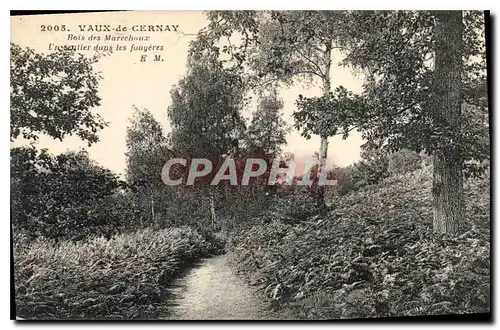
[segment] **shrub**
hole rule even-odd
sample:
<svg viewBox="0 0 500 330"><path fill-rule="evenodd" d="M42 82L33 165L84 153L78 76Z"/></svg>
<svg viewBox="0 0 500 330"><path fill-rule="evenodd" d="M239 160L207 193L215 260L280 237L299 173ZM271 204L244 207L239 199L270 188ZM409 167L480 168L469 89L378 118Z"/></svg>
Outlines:
<svg viewBox="0 0 500 330"><path fill-rule="evenodd" d="M377 183L388 176L389 174L387 170L388 162L387 158L384 156L380 156L373 159L367 160L363 160L353 165L350 175L353 187L355 189L369 185L372 185Z"/></svg>
<svg viewBox="0 0 500 330"><path fill-rule="evenodd" d="M331 170L332 175L336 178L337 182L336 191L338 195L344 195L353 190L357 190L360 188L378 183L385 178L389 176L388 167L388 159L384 156L379 156L369 159L362 160L352 165L345 167L338 167Z"/></svg>
<svg viewBox="0 0 500 330"><path fill-rule="evenodd" d="M224 231L237 231L241 229L246 229L250 228L254 220L268 211L272 198L272 192L266 192L261 186L241 186L237 187L223 187L227 190L218 196L216 207L216 211L220 218L218 221Z"/></svg>
<svg viewBox="0 0 500 330"><path fill-rule="evenodd" d="M141 230L132 234L117 235L108 240L103 237L95 238L85 242L73 242L67 241L57 244L45 238L39 238L29 244L29 238L17 233L14 240L16 315L28 319L146 319L157 318L160 311L159 307L165 304L166 287L190 261L222 251L223 243L216 236L206 237L187 227L159 230Z"/></svg>
<svg viewBox="0 0 500 330"><path fill-rule="evenodd" d="M351 173L353 168L352 166L348 166L346 167L337 167L331 170L332 174L335 178L337 180L337 184L335 188L335 191L340 195L344 195L353 189L353 185L351 177Z"/></svg>
<svg viewBox="0 0 500 330"><path fill-rule="evenodd" d="M15 226L26 229L32 237L42 236L57 239L78 239L92 235L110 235L117 232L117 221L122 218L109 207L113 202L113 198L123 185L116 174L94 163L85 151L75 152L68 152L55 156L48 154L46 150L39 151L30 147L11 148L11 178L12 221Z"/></svg>
<svg viewBox="0 0 500 330"><path fill-rule="evenodd" d="M390 175L399 175L404 174L408 172L414 171L421 168L422 162L422 156L418 153L408 150L404 149L399 151L392 153L388 155L388 165L387 170Z"/></svg>
<svg viewBox="0 0 500 330"><path fill-rule="evenodd" d="M291 217L298 221L317 214L325 208L319 191L324 187L311 186L313 187L305 186L283 186L277 196L272 200L272 204L270 208L270 213L283 215ZM293 221L295 220L291 219L289 220Z"/></svg>

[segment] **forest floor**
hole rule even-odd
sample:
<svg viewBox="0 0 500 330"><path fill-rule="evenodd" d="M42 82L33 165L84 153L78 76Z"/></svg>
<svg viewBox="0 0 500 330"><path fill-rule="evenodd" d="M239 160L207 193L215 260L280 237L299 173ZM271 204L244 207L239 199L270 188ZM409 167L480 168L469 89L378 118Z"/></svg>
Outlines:
<svg viewBox="0 0 500 330"><path fill-rule="evenodd" d="M184 276L175 281L171 289L173 297L166 307L165 318L173 320L220 320L224 319L243 320L270 319L276 318L270 310L268 304L260 299L254 289L234 274L229 265L227 255L221 255L207 259L204 259Z"/></svg>
<svg viewBox="0 0 500 330"><path fill-rule="evenodd" d="M426 167L406 174L387 178L375 185L365 187L334 198L331 205L325 213L305 218L299 218L281 213L266 214L261 223L233 239L229 248L230 264L251 283L276 304L280 313L291 312L291 319L342 319L449 314L486 313L490 312L490 173L481 178L468 180L465 186L465 215L466 231L458 236L435 234L432 229L432 167Z"/></svg>

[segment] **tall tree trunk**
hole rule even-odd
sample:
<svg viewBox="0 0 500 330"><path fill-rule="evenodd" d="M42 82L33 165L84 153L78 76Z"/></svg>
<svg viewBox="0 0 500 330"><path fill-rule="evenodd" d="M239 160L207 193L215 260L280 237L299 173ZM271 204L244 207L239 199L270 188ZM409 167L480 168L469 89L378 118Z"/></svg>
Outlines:
<svg viewBox="0 0 500 330"><path fill-rule="evenodd" d="M325 70L323 80L323 93L326 97L331 91L330 73L331 63L331 58L332 46L331 42L326 45L325 54L324 52ZM319 154L321 167L324 167L328 153L328 136L321 136L321 141Z"/></svg>
<svg viewBox="0 0 500 330"><path fill-rule="evenodd" d="M332 42L330 42L325 45L326 47L324 54L324 66L325 70L323 73L323 95L327 96L331 91L330 73L331 63ZM328 136L320 136L321 140L320 143L319 158L321 171L326 170L326 162L328 154ZM324 193L324 189L317 189L315 197L316 201L320 204L325 205Z"/></svg>
<svg viewBox="0 0 500 330"><path fill-rule="evenodd" d="M446 11L436 13L436 23L435 32L436 38L435 61L435 81L436 107L433 114L436 125L443 127L450 134L450 138L445 141L441 141L441 146L433 155L434 170L433 177L433 223L435 231L439 233L457 234L463 229L464 211L463 182L463 162L460 155L461 88L462 52L462 11Z"/></svg>

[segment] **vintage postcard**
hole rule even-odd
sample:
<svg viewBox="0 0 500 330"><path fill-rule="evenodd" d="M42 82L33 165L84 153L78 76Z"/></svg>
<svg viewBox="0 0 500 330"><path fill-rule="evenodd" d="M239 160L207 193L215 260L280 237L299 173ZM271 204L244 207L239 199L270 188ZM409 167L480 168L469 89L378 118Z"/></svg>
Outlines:
<svg viewBox="0 0 500 330"><path fill-rule="evenodd" d="M15 318L19 320L321 320L394 318L413 321L442 318L490 319L490 160L489 71L489 11L345 11L126 11L63 13L12 13L10 55L10 118L11 216Z"/></svg>

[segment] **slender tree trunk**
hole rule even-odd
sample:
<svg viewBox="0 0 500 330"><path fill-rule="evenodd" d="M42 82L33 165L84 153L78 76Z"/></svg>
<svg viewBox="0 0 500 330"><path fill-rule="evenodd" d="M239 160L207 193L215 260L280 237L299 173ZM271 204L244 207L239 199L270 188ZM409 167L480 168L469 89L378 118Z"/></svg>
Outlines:
<svg viewBox="0 0 500 330"><path fill-rule="evenodd" d="M331 43L326 45L326 49L324 54L325 56L324 60L325 62L325 70L323 80L323 93L326 97L331 91L330 73L331 63L331 55L332 47ZM324 167L328 153L328 136L321 136L321 141L319 154L320 156L320 161L321 167Z"/></svg>
<svg viewBox="0 0 500 330"><path fill-rule="evenodd" d="M463 162L460 155L461 86L462 54L462 11L445 11L436 14L436 23L435 80L436 107L433 113L435 124L447 131L446 137L449 133L449 138L441 140L440 147L433 155L434 170L433 177L433 198L434 208L433 213L434 219L433 223L435 231L439 233L457 234L463 230L464 210L463 183Z"/></svg>
<svg viewBox="0 0 500 330"><path fill-rule="evenodd" d="M325 45L326 47L324 54L324 62L323 83L323 95L327 96L331 91L330 73L331 63L332 42L330 42ZM328 153L328 136L320 136L321 140L320 143L319 158L321 171L326 170L326 164ZM325 205L324 193L324 189L317 189L315 197L316 201L320 204Z"/></svg>
<svg viewBox="0 0 500 330"><path fill-rule="evenodd" d="M155 219L154 206L154 199L152 193L151 196L151 215L152 219L151 223L154 224Z"/></svg>
<svg viewBox="0 0 500 330"><path fill-rule="evenodd" d="M209 199L211 218L212 224L214 225L216 224L216 220L215 203L215 199L213 191L209 188L210 190L209 195Z"/></svg>

